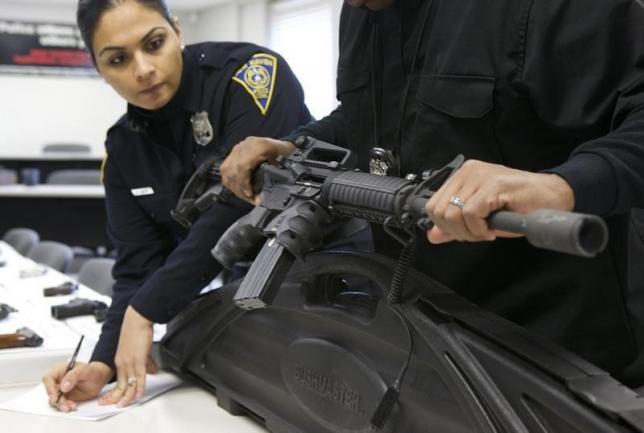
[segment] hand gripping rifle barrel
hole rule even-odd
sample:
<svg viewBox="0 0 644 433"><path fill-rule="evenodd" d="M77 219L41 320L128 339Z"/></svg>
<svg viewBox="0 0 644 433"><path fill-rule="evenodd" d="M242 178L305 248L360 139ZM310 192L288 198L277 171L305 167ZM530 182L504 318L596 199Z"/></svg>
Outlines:
<svg viewBox="0 0 644 433"><path fill-rule="evenodd" d="M361 218L390 227L395 226L409 230L416 226L426 229L429 225L426 219L425 206L434 191L415 184L411 180L354 172L346 172L330 178L323 188L324 198L334 214L340 216ZM523 214L507 211L498 211L491 214L486 220L490 228L524 235L531 244L537 247L584 257L593 257L603 251L607 244L608 232L605 222L598 216L547 209L541 209L528 214Z"/></svg>

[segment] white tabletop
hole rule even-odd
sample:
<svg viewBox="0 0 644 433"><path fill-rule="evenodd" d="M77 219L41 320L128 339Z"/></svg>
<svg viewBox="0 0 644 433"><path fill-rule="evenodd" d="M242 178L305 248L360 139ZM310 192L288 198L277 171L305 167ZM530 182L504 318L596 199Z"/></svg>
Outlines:
<svg viewBox="0 0 644 433"><path fill-rule="evenodd" d="M51 198L104 198L105 193L103 185L53 185L43 184L31 186L19 184L11 185L0 185L0 197L23 197L34 198L38 197Z"/></svg>
<svg viewBox="0 0 644 433"><path fill-rule="evenodd" d="M0 260L6 261L6 265L0 268L0 300L26 312L42 312L36 323L29 323L37 333L45 333L51 337L39 349L1 349L0 354L0 402L5 402L28 391L36 385L42 376L53 363L69 358L82 332L87 338L78 360L87 360L100 330L100 325L95 323L93 317L79 317L60 322L49 317L49 305L67 302L72 296L42 298L42 288L48 285L56 285L70 278L49 268L43 276L19 279L19 270L35 266L32 261L20 255L7 244L0 240ZM266 433L266 429L247 417L234 417L218 407L216 399L212 394L196 386L185 384L137 407L102 421L95 422L33 415L0 410L0 421L1 431L37 433L89 433L140 432L171 433L182 432L199 433L204 432ZM81 286L77 295L81 297L106 300L103 296ZM13 326L7 320L13 320L10 316L1 327Z"/></svg>
<svg viewBox="0 0 644 433"><path fill-rule="evenodd" d="M235 417L218 407L216 397L201 388L186 384L130 410L104 420L95 422L24 414L0 410L0 425L3 426L2 431L12 432L45 433L144 433L148 432L161 433L176 433L180 432L199 433L267 433L267 429L246 416ZM19 387L0 388L0 401L6 401L29 390L33 386L23 386Z"/></svg>

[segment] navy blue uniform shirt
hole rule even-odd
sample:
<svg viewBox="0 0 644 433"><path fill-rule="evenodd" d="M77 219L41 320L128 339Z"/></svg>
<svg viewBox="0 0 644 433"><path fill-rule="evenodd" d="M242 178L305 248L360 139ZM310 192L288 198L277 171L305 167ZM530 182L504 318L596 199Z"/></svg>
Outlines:
<svg viewBox="0 0 644 433"><path fill-rule="evenodd" d="M554 172L565 178L574 190L577 211L595 213L605 217L610 230L610 246L597 259L585 259L534 248L523 239L500 239L494 242L429 244L423 235L419 241L416 267L474 302L551 339L630 383L644 383L644 286L634 275L628 283L628 266L641 268L642 258L628 253L628 236L643 251L640 236L629 227L630 208L644 206L644 4L630 0L499 0L491 2L467 0L404 0L378 13L345 5L341 15L337 94L342 105L330 115L288 136L308 135L355 150L362 170L368 170L371 146L378 146L399 151L403 175L443 166L458 154L519 169ZM377 250L396 257L397 243L375 231Z"/></svg>
<svg viewBox="0 0 644 433"><path fill-rule="evenodd" d="M261 47L243 43L204 43L186 47L183 54L184 63L181 84L175 97L163 108L153 112L130 106L127 113L109 130L106 141L107 156L104 165L103 181L105 186L109 236L118 252L113 274L115 281L112 302L92 359L113 366L123 315L129 304L141 314L156 323L166 323L185 307L223 268L209 253L218 239L231 224L252 208L239 199L223 204L216 204L200 217L188 231L175 222L170 215L186 182L201 161L214 153L224 155L237 143L250 135L279 137L312 119L305 105L302 88L287 64L280 56ZM213 130L213 140L206 146L197 144L190 119L194 113L206 111Z"/></svg>

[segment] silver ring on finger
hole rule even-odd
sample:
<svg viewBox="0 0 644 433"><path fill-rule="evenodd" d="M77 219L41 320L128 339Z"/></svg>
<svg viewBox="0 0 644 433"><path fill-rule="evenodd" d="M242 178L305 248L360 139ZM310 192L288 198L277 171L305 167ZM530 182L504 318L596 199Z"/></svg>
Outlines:
<svg viewBox="0 0 644 433"><path fill-rule="evenodd" d="M461 209L465 206L465 202L464 201L460 196L454 195L452 196L451 196L449 200L449 204L450 204L457 207Z"/></svg>
<svg viewBox="0 0 644 433"><path fill-rule="evenodd" d="M132 387L136 385L137 384L137 380L136 377L128 377L127 381L127 385L128 387Z"/></svg>

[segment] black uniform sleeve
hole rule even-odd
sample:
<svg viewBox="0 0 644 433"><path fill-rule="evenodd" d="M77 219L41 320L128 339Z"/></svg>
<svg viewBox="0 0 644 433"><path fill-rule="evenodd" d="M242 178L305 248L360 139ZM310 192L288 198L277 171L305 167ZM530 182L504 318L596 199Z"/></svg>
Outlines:
<svg viewBox="0 0 644 433"><path fill-rule="evenodd" d="M276 56L278 64L274 91L267 111L264 115L256 105L252 97L241 84L231 80L228 96L228 106L225 143L223 143L226 149L230 149L248 136L279 138L292 131L299 126L313 120L304 102L304 93L300 84L287 63L280 56Z"/></svg>
<svg viewBox="0 0 644 433"><path fill-rule="evenodd" d="M101 335L92 355L92 361L101 361L114 368L114 359L124 313L131 299L143 282L157 269L163 265L165 259L175 245L175 241L165 231L160 229L139 207L129 189L125 186L118 169L108 155L103 170L103 182L105 187L108 234L114 246L119 252L113 271L115 282L113 289L112 302L103 325Z"/></svg>
<svg viewBox="0 0 644 433"><path fill-rule="evenodd" d="M559 174L571 185L574 191L577 211L607 216L626 212L633 206L644 207L644 6L639 2L627 0L610 0L601 2L560 0L552 2L536 2L533 6L529 29L523 81L527 86L537 111L549 127L572 132L578 130L597 131L587 141L578 145L565 163L548 171Z"/></svg>
<svg viewBox="0 0 644 433"><path fill-rule="evenodd" d="M347 147L348 143L346 124L342 106L340 106L327 116L319 120L310 122L294 131L281 139L294 143L297 138L301 136L310 136L335 145L343 147Z"/></svg>
<svg viewBox="0 0 644 433"><path fill-rule="evenodd" d="M233 199L230 203L215 204L206 212L198 218L191 228L187 236L169 255L163 265L147 279L140 289L133 296L130 303L139 313L156 323L165 323L170 320L182 309L222 270L222 266L213 258L211 251L223 233L239 218L251 210L251 205L238 199Z"/></svg>

